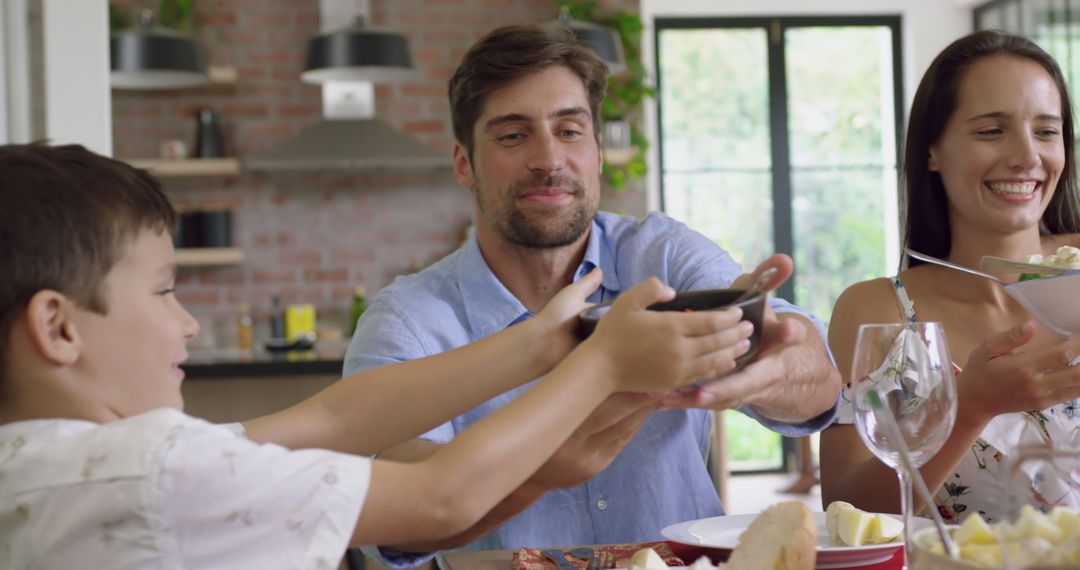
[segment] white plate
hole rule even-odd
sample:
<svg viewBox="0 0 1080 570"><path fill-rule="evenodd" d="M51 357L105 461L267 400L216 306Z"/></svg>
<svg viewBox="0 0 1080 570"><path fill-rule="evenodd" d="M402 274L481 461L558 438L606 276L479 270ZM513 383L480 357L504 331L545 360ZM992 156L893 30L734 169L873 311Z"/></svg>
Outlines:
<svg viewBox="0 0 1080 570"><path fill-rule="evenodd" d="M700 547L731 550L737 545L739 536L758 515L746 514L714 517L683 522L668 526L661 530L661 534L665 539L684 544ZM888 561L902 545L901 541L886 544L866 545L860 547L834 546L825 526L824 512L814 512L817 529L817 548L816 569L822 570L860 566ZM929 519L916 518L914 526L917 530L933 524ZM900 519L899 515L888 515Z"/></svg>

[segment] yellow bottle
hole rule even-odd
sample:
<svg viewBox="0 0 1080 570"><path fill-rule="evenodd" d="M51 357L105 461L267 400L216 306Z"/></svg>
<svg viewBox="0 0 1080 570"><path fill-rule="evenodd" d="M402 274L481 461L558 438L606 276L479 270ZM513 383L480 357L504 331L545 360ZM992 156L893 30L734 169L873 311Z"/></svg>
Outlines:
<svg viewBox="0 0 1080 570"><path fill-rule="evenodd" d="M251 349L253 341L253 324L249 303L242 303L240 306L240 313L237 325L237 347L240 349Z"/></svg>
<svg viewBox="0 0 1080 570"><path fill-rule="evenodd" d="M285 320L286 338L291 341L295 341L299 339L314 340L316 328L316 312L313 304L296 304L287 306Z"/></svg>

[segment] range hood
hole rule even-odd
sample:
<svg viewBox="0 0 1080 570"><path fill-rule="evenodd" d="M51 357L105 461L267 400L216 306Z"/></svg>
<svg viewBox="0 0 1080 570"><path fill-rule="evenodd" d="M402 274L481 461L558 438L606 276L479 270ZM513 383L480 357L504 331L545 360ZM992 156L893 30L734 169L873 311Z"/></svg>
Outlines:
<svg viewBox="0 0 1080 570"><path fill-rule="evenodd" d="M375 118L374 81L400 80L409 77L413 70L407 39L399 34L371 29L364 24L368 10L366 3L353 0L319 0L323 34L310 40L303 81L321 84L323 120L282 143L265 155L244 160L245 169L267 171L329 169L410 169L443 168L453 165L450 153L435 150ZM353 22L349 27L335 30L336 22Z"/></svg>
<svg viewBox="0 0 1080 570"><path fill-rule="evenodd" d="M325 119L281 144L265 156L246 159L243 166L249 170L366 169L372 168L413 169L449 167L452 163L449 153L436 151L379 120L372 118L353 119Z"/></svg>

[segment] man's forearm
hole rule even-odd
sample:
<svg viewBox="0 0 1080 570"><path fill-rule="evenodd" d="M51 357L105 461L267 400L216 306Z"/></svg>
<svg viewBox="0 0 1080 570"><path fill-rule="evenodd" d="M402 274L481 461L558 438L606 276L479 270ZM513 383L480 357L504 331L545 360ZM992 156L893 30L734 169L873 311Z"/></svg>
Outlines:
<svg viewBox="0 0 1080 570"><path fill-rule="evenodd" d="M756 412L771 420L796 423L808 421L829 410L836 402L840 389L840 375L828 357L823 339L809 320L799 314L779 314L778 319L797 319L808 331L800 344L785 349L781 354L785 377L770 389L768 396L752 406Z"/></svg>

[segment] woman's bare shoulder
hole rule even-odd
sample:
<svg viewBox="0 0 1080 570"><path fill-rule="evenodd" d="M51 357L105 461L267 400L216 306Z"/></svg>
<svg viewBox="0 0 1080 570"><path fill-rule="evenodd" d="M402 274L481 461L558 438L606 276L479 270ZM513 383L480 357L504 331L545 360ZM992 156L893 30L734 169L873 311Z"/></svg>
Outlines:
<svg viewBox="0 0 1080 570"><path fill-rule="evenodd" d="M857 283L850 286L840 295L834 307L832 321L864 323L869 322L886 322L898 320L899 316L893 282L890 278L878 278Z"/></svg>
<svg viewBox="0 0 1080 570"><path fill-rule="evenodd" d="M893 294L894 284L891 278L877 278L856 283L846 288L839 298L838 303L842 300L860 304L864 302L877 302L887 298L892 298Z"/></svg>

